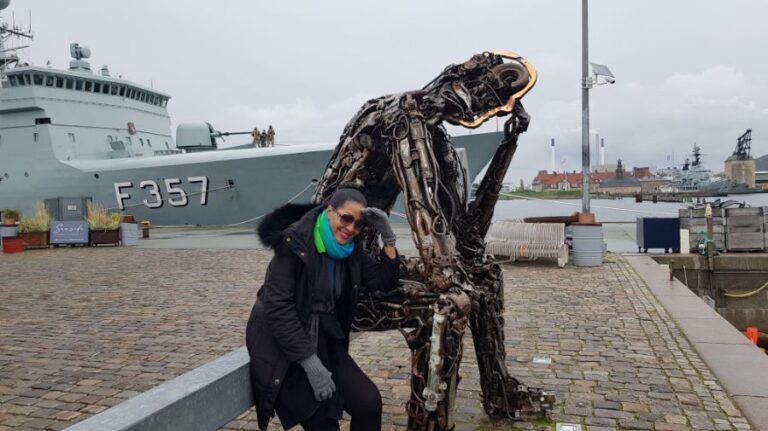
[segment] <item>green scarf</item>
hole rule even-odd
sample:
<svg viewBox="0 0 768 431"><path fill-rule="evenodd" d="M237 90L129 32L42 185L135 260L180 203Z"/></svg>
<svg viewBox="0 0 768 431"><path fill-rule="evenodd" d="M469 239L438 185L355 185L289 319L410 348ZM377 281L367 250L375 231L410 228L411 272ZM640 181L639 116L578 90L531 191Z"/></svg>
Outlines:
<svg viewBox="0 0 768 431"><path fill-rule="evenodd" d="M354 241L351 240L343 245L337 242L332 233L326 209L321 212L316 221L313 233L314 241L318 254L326 253L333 259L345 259L354 251Z"/></svg>

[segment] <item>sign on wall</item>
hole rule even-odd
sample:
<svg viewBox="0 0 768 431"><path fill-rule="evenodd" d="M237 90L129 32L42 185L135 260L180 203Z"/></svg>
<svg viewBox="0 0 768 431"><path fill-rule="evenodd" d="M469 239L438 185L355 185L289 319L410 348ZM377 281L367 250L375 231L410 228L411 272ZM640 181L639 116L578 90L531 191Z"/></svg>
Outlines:
<svg viewBox="0 0 768 431"><path fill-rule="evenodd" d="M50 236L49 240L50 244L88 244L88 225L87 221L53 221L51 224Z"/></svg>

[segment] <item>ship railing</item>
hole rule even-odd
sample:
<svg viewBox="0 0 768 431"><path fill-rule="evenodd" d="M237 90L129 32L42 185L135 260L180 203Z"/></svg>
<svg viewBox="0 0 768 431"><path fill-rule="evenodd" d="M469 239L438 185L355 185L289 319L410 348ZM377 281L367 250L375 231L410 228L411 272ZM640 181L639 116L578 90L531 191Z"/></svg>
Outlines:
<svg viewBox="0 0 768 431"><path fill-rule="evenodd" d="M211 431L219 429L252 407L254 403L251 390L248 353L244 346L209 363L188 372L66 429L68 431L155 431L159 430L176 431Z"/></svg>

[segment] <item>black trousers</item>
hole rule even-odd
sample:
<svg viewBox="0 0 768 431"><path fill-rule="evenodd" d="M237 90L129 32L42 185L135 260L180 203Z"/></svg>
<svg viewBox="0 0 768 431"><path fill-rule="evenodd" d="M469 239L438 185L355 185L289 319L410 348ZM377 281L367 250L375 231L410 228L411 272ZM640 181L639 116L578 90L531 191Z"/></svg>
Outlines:
<svg viewBox="0 0 768 431"><path fill-rule="evenodd" d="M344 409L351 417L351 424L350 431L381 431L382 403L380 392L373 382L363 372L346 351L340 351L338 357L338 370L334 380L344 401ZM305 431L336 431L340 429L338 421L328 418L326 409L320 408L312 417L300 423Z"/></svg>

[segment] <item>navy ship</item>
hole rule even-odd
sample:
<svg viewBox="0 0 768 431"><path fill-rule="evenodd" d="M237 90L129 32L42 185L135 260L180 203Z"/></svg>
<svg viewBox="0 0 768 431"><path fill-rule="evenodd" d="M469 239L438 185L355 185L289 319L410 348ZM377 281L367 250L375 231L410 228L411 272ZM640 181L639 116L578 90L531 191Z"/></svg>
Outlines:
<svg viewBox="0 0 768 431"><path fill-rule="evenodd" d="M71 60L67 69L34 66L20 61L16 48L5 47L11 38L32 40L32 33L4 23L0 16L0 207L31 212L36 201L65 197L87 197L108 209L123 212L158 225L232 225L253 223L272 209L289 201L309 201L336 143L292 145L264 147L255 144L220 149L217 141L230 133L218 131L208 123L179 124L173 138L168 107L172 96L153 88L113 76L106 65L94 73L89 62L91 50L76 43L70 44ZM469 178L476 176L491 157L502 138L499 132L454 137L453 144L458 148ZM0 10L7 8L11 0L0 0Z"/></svg>
<svg viewBox="0 0 768 431"><path fill-rule="evenodd" d="M676 168L671 171L669 177L671 181L666 185L660 186L659 190L666 193L683 194L697 196L726 196L730 194L752 193L756 191L746 186L748 185L736 183L728 179L720 179L715 176L710 169L705 168L702 162L702 157L701 148L694 143L692 155L693 159L686 158L681 169Z"/></svg>

